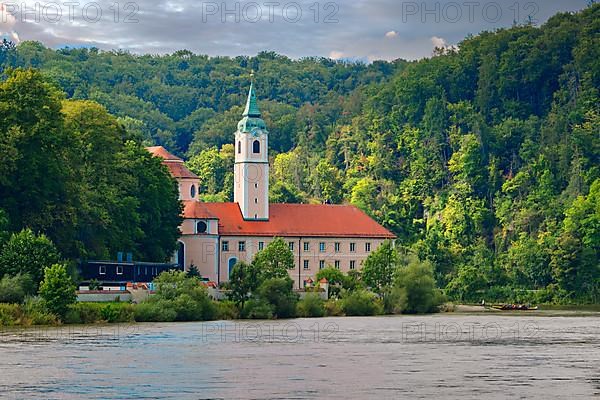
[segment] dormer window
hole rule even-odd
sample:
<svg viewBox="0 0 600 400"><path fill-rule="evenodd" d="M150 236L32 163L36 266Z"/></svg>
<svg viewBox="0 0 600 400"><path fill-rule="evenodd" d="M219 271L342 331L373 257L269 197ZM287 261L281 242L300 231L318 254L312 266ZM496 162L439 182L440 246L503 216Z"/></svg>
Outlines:
<svg viewBox="0 0 600 400"><path fill-rule="evenodd" d="M256 139L253 143L253 153L256 154L260 153L260 142L257 140Z"/></svg>
<svg viewBox="0 0 600 400"><path fill-rule="evenodd" d="M202 221L198 221L196 227L196 232L200 234L202 233L206 233L207 231L208 226L207 226L206 222Z"/></svg>
<svg viewBox="0 0 600 400"><path fill-rule="evenodd" d="M191 185L190 192L190 194L191 198L195 198L196 194L196 189L195 185Z"/></svg>

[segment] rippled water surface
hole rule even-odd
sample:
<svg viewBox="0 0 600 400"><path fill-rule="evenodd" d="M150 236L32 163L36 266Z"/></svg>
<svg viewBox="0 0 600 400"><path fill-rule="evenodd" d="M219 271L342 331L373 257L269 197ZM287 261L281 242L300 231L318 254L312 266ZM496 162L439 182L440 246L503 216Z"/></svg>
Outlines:
<svg viewBox="0 0 600 400"><path fill-rule="evenodd" d="M432 316L301 319L288 321L149 324L10 330L0 331L0 397L12 399L155 399L231 399L303 399L307 398L358 399L436 398L445 399L592 398L600 395L600 320L599 316L489 315L440 314Z"/></svg>

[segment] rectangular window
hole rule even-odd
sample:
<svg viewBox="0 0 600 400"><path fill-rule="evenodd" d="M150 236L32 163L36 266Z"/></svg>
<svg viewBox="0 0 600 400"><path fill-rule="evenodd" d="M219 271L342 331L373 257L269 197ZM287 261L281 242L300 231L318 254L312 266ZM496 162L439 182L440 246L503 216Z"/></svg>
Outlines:
<svg viewBox="0 0 600 400"><path fill-rule="evenodd" d="M368 242L366 243L365 244L365 252L370 252L371 250L371 244L372 243Z"/></svg>
<svg viewBox="0 0 600 400"><path fill-rule="evenodd" d="M355 252L356 250L356 243L350 243L350 252Z"/></svg>
<svg viewBox="0 0 600 400"><path fill-rule="evenodd" d="M340 269L340 260L335 260L334 263L336 269Z"/></svg>
<svg viewBox="0 0 600 400"><path fill-rule="evenodd" d="M310 250L310 246L309 242L305 242L303 243L304 251L307 252Z"/></svg>
<svg viewBox="0 0 600 400"><path fill-rule="evenodd" d="M262 241L258 242L258 250L260 251L264 249L264 244L266 244Z"/></svg>
<svg viewBox="0 0 600 400"><path fill-rule="evenodd" d="M303 263L303 269L305 270L309 270L309 260L304 260Z"/></svg>
<svg viewBox="0 0 600 400"><path fill-rule="evenodd" d="M245 252L246 248L246 242L244 241L239 241L238 244L238 251L243 252Z"/></svg>
<svg viewBox="0 0 600 400"><path fill-rule="evenodd" d="M325 267L325 260L320 260L319 263L319 269L324 269Z"/></svg>
<svg viewBox="0 0 600 400"><path fill-rule="evenodd" d="M294 242L289 242L288 245L289 245L289 249L292 251L294 251Z"/></svg>
<svg viewBox="0 0 600 400"><path fill-rule="evenodd" d="M122 275L123 273L123 266L117 266L116 269L116 274L118 275Z"/></svg>
<svg viewBox="0 0 600 400"><path fill-rule="evenodd" d="M99 275L105 275L106 273L106 267L104 266L100 266L99 269Z"/></svg>
<svg viewBox="0 0 600 400"><path fill-rule="evenodd" d="M340 252L340 248L341 246L340 242L335 242L334 246L334 250L337 254L338 253Z"/></svg>
<svg viewBox="0 0 600 400"><path fill-rule="evenodd" d="M222 244L222 251L224 252L228 252L229 250L229 242L227 241L223 241Z"/></svg>
<svg viewBox="0 0 600 400"><path fill-rule="evenodd" d="M355 260L351 260L350 263L350 267L349 265L350 270L354 270L356 267L356 262Z"/></svg>
<svg viewBox="0 0 600 400"><path fill-rule="evenodd" d="M319 251L321 252L325 252L326 248L326 243L324 242L320 242L319 245Z"/></svg>

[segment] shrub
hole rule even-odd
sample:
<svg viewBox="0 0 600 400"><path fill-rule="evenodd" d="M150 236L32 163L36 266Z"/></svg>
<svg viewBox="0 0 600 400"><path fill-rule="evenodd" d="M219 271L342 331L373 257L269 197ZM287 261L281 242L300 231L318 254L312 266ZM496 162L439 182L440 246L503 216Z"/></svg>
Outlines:
<svg viewBox="0 0 600 400"><path fill-rule="evenodd" d="M102 317L102 320L111 323L115 323L134 322L134 312L133 305L126 303L115 303L106 304L101 308L100 313Z"/></svg>
<svg viewBox="0 0 600 400"><path fill-rule="evenodd" d="M397 287L392 287L386 294L383 300L384 313L389 314L400 314L406 309L407 305L407 294L405 289Z"/></svg>
<svg viewBox="0 0 600 400"><path fill-rule="evenodd" d="M325 315L328 316L342 316L344 313L342 309L342 302L339 300L334 299L330 299L324 303L324 307Z"/></svg>
<svg viewBox="0 0 600 400"><path fill-rule="evenodd" d="M246 302L243 310L242 311L242 315L244 318L255 319L269 319L273 318L273 306L264 300L260 299L251 299Z"/></svg>
<svg viewBox="0 0 600 400"><path fill-rule="evenodd" d="M89 290L94 291L101 290L102 288L99 281L96 279L91 279L89 283Z"/></svg>
<svg viewBox="0 0 600 400"><path fill-rule="evenodd" d="M210 320L215 318L217 310L215 304L209 297L205 288L200 285L200 280L196 277L189 277L184 271L171 271L163 273L158 277L154 281L157 287L156 295L142 304L149 303L155 304L159 303L165 308L164 312L157 311L153 306L145 306L136 316L136 321L139 318L150 321L195 321ZM175 316L172 318L173 311Z"/></svg>
<svg viewBox="0 0 600 400"><path fill-rule="evenodd" d="M22 310L20 306L16 304L0 304L0 326L9 326L16 325L21 323L22 314L23 314Z"/></svg>
<svg viewBox="0 0 600 400"><path fill-rule="evenodd" d="M39 298L31 298L26 300L23 306L23 318L21 322L22 325L55 325L59 323L58 317L54 314L48 311L45 301Z"/></svg>
<svg viewBox="0 0 600 400"><path fill-rule="evenodd" d="M75 324L85 324L103 322L115 323L118 322L134 322L134 309L133 305L126 303L76 303L71 306L64 319L64 323Z"/></svg>
<svg viewBox="0 0 600 400"><path fill-rule="evenodd" d="M311 293L307 293L304 299L300 300L297 305L297 315L301 317L323 317L325 313L324 302L318 294Z"/></svg>
<svg viewBox="0 0 600 400"><path fill-rule="evenodd" d="M85 324L98 322L102 319L101 314L101 309L102 305L98 303L75 303L70 307L69 311L65 314L64 322L70 324Z"/></svg>
<svg viewBox="0 0 600 400"><path fill-rule="evenodd" d="M0 303L22 303L27 295L33 293L35 285L29 274L18 274L14 276L5 275L0 281Z"/></svg>
<svg viewBox="0 0 600 400"><path fill-rule="evenodd" d="M44 269L58 262L60 257L56 248L52 242L44 235L37 235L29 229L24 229L17 233L13 233L10 238L0 251L0 276L9 275L26 274L30 275L35 285L34 290L43 278L44 274ZM27 294L35 294L35 289L34 291Z"/></svg>
<svg viewBox="0 0 600 400"><path fill-rule="evenodd" d="M134 311L134 317L136 322L170 322L175 321L177 315L176 311L169 302L161 301L146 301L135 306Z"/></svg>
<svg viewBox="0 0 600 400"><path fill-rule="evenodd" d="M216 314L215 318L218 319L223 320L238 319L240 316L240 312L236 304L232 301L225 300L223 301L219 301L215 303L216 309Z"/></svg>
<svg viewBox="0 0 600 400"><path fill-rule="evenodd" d="M50 312L60 317L64 317L69 309L69 306L76 302L76 288L71 278L67 272L66 265L55 264L44 270L44 279L40 286L40 296L44 299L46 306Z"/></svg>
<svg viewBox="0 0 600 400"><path fill-rule="evenodd" d="M274 315L278 318L289 318L295 316L296 304L298 300L298 296L293 291L293 281L288 277L285 278L273 278L265 280L260 286L257 291L257 297L263 300L271 305Z"/></svg>
<svg viewBox="0 0 600 400"><path fill-rule="evenodd" d="M201 292L191 294L183 293L175 299L171 301L175 310L177 315L176 318L177 321L202 321L215 319L216 313L216 307L213 302L208 296L204 290L200 291Z"/></svg>
<svg viewBox="0 0 600 400"><path fill-rule="evenodd" d="M349 316L370 316L384 313L383 312L383 308L378 298L374 293L363 290L359 290L349 294L348 296L342 299L341 307L344 313Z"/></svg>
<svg viewBox="0 0 600 400"><path fill-rule="evenodd" d="M428 313L438 311L437 307L443 302L443 298L435 286L435 282L432 265L428 262L421 262L417 259L412 259L407 266L399 269L396 280L396 287L402 288L406 294L406 306L403 312L410 313Z"/></svg>

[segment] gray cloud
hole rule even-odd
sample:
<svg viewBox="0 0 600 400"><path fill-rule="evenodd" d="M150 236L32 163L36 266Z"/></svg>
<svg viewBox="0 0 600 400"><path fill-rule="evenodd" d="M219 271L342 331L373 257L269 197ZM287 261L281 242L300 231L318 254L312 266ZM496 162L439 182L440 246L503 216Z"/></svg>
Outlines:
<svg viewBox="0 0 600 400"><path fill-rule="evenodd" d="M509 26L515 21L524 23L531 13L533 22L542 23L558 11L576 11L586 6L587 0L553 0L516 2L512 0L469 2L465 1L411 2L392 0L360 0L317 3L313 0L283 1L200 2L192 0L173 0L124 2L115 7L113 1L98 0L94 2L81 1L74 6L69 6L69 0L44 2L28 0L23 2L6 2L5 13L0 12L0 31L7 36L18 34L21 40L38 40L51 47L72 46L94 46L104 49L120 49L140 53L171 53L182 48L208 55L253 55L264 50L275 51L292 57L317 56L366 60L403 58L415 59L431 55L435 43L455 44L467 35ZM14 16L14 20L4 18L7 10Z"/></svg>

